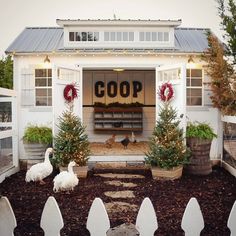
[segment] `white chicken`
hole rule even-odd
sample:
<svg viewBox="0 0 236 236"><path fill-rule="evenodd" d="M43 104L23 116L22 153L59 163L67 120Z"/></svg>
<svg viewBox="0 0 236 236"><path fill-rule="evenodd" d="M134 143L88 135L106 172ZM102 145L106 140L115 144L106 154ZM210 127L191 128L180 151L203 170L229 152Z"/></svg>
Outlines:
<svg viewBox="0 0 236 236"><path fill-rule="evenodd" d="M68 191L72 190L73 191L75 186L78 185L79 180L78 180L77 176L74 172L73 169L73 165L74 167L76 163L73 161L71 161L68 166L68 171L63 171L56 176L53 181L54 183L53 191L55 192L62 191Z"/></svg>
<svg viewBox="0 0 236 236"><path fill-rule="evenodd" d="M45 158L43 163L39 163L34 165L27 171L25 179L26 182L34 181L39 181L41 185L46 183L42 180L51 174L53 170L53 168L50 162L49 158L49 154L53 152L53 149L48 147L45 153Z"/></svg>

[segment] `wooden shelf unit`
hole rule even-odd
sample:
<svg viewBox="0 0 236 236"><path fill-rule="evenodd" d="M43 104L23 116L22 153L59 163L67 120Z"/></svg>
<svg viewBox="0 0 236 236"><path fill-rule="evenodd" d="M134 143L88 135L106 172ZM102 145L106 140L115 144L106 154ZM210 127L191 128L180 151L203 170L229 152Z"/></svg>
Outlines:
<svg viewBox="0 0 236 236"><path fill-rule="evenodd" d="M143 112L142 107L133 107L127 108L115 107L107 108L95 107L94 110L94 130L97 131L125 131L142 132L143 128Z"/></svg>

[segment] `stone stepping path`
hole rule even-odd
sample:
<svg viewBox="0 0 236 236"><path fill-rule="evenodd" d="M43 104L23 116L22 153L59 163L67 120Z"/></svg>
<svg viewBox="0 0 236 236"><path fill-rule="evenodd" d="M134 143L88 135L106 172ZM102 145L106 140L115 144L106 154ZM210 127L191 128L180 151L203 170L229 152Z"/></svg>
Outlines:
<svg viewBox="0 0 236 236"><path fill-rule="evenodd" d="M138 183L132 183L132 179L136 180L145 178L145 176L137 174L129 174L109 173L96 174L96 175L105 178L109 178L112 180L105 180L103 184L110 185L111 191L104 192L104 195L110 198L105 205L106 210L109 215L110 219L115 218L124 219L129 212L138 212L139 206L132 204L132 200L136 197L132 188L138 187ZM110 229L107 235L112 236L134 236L139 235L134 225L124 224L117 227ZM125 182L125 179L129 179L129 182ZM112 191L112 185L116 191ZM120 187L118 192L116 187ZM118 202L116 199L122 200ZM126 200L129 201L130 202L126 202ZM121 189L124 188L124 190Z"/></svg>
<svg viewBox="0 0 236 236"><path fill-rule="evenodd" d="M114 199L115 198L135 198L135 194L134 196L133 191L126 190L128 191L112 191L104 192L105 195Z"/></svg>
<svg viewBox="0 0 236 236"><path fill-rule="evenodd" d="M103 174L95 174L95 176L99 176L105 178L111 178L126 179L130 178L133 179L131 178L136 179L146 178L142 175L128 174L123 174L109 173L105 173Z"/></svg>
<svg viewBox="0 0 236 236"><path fill-rule="evenodd" d="M118 181L115 180L111 180L113 181L105 181L104 183L108 185L117 186L127 187L132 188L137 186L138 185L130 182L129 183L120 181L116 180Z"/></svg>

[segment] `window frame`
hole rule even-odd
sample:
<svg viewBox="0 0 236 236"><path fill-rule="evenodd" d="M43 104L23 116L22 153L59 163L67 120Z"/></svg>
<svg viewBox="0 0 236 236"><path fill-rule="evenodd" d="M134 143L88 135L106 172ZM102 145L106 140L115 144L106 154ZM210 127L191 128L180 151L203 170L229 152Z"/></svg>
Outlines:
<svg viewBox="0 0 236 236"><path fill-rule="evenodd" d="M52 68L35 68L34 71L34 107L38 108L51 107L52 107ZM42 97L46 97L47 101L47 105L37 105L37 97L40 97L36 95L36 90L39 89L46 89L47 96L42 96ZM46 86L37 86L36 84L36 80L38 79L46 79ZM36 78L36 70L46 70L46 76L37 76ZM51 96L49 96L48 91L50 88L51 90ZM48 86L49 82L49 79L51 79L51 86ZM51 105L49 105L49 97L51 97ZM51 76L48 75L50 75L49 70L51 70Z"/></svg>
<svg viewBox="0 0 236 236"><path fill-rule="evenodd" d="M186 105L188 107L196 108L199 107L204 107L204 77L204 69L202 68L186 68ZM187 102L188 97L192 98L192 96L188 96L187 91L189 89L195 89L193 88L197 89L201 89L201 105L191 105L193 104L188 105ZM201 86L191 86L192 77L193 78L201 78ZM200 70L201 72L201 77L192 76L191 73L192 70ZM190 83L189 87L187 84L187 80L190 79ZM190 70L190 76L188 76L188 72L187 71Z"/></svg>

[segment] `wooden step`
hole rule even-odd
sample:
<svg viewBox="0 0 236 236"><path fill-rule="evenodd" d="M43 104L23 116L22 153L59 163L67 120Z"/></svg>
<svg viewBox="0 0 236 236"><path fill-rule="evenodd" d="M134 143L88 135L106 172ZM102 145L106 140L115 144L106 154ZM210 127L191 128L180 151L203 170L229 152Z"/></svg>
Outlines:
<svg viewBox="0 0 236 236"><path fill-rule="evenodd" d="M150 170L145 164L145 159L144 161L145 156L139 155L134 156L126 155L118 156L112 155L114 156L91 156L88 162L89 169L94 171L93 172L94 174L101 173L123 173L138 174L142 174L147 175L150 171Z"/></svg>

